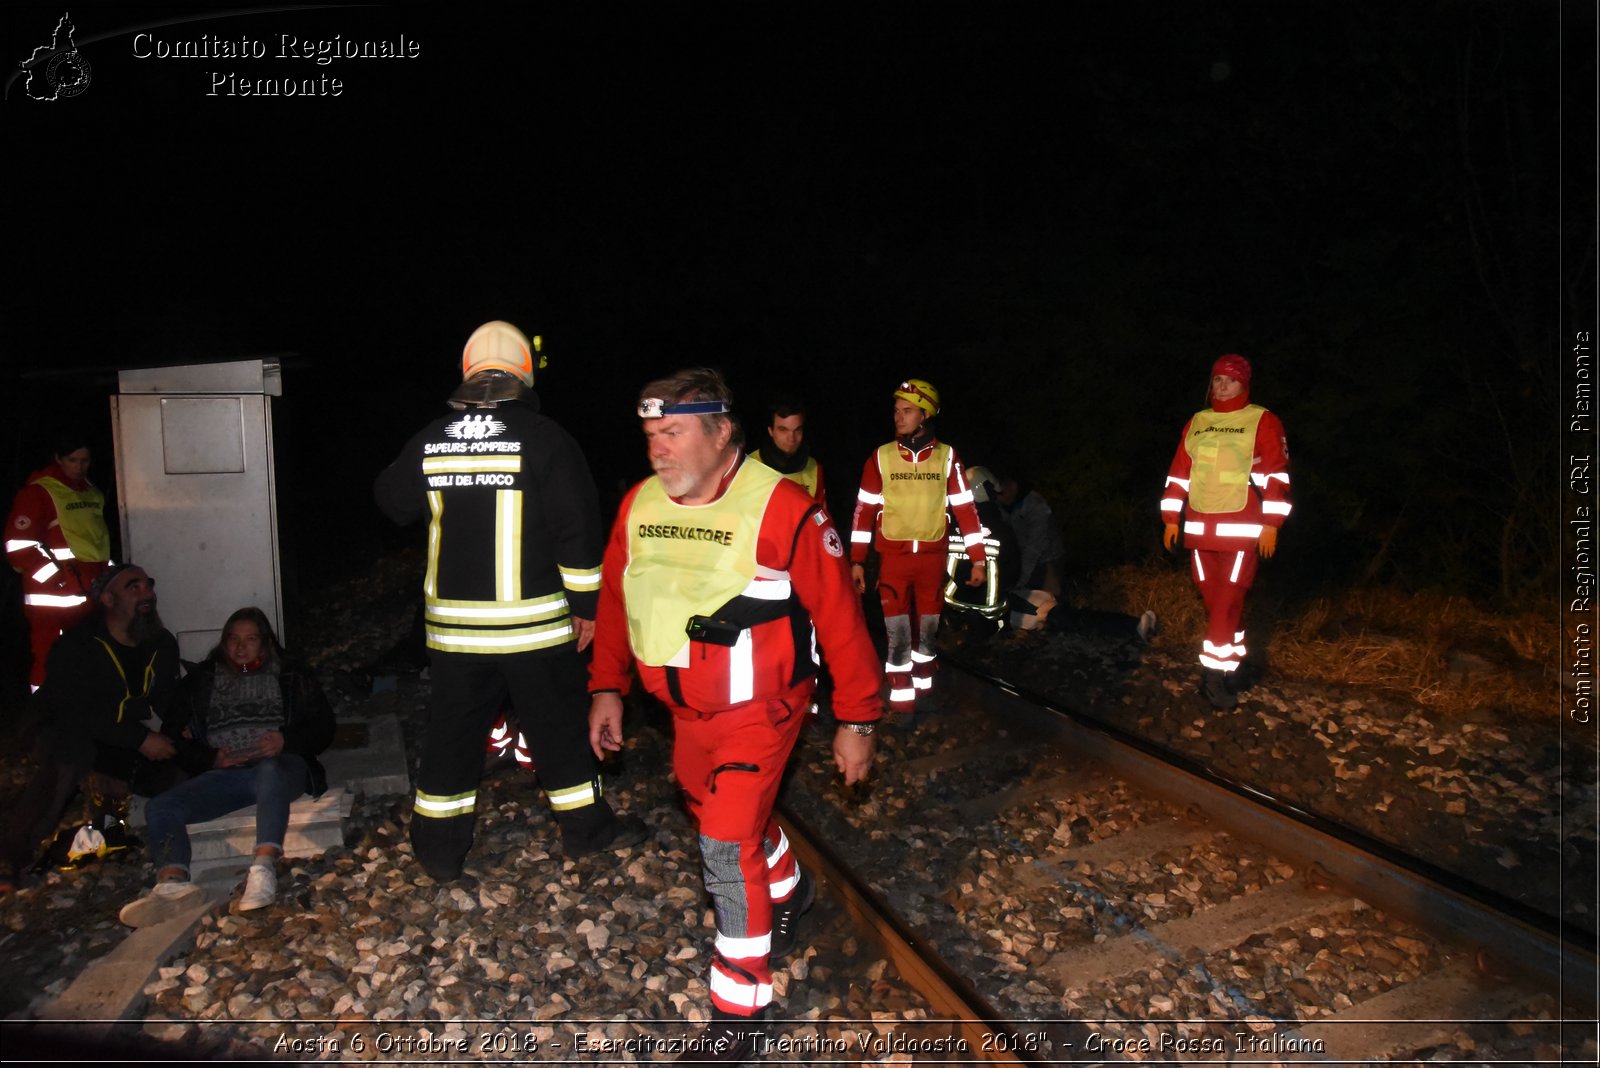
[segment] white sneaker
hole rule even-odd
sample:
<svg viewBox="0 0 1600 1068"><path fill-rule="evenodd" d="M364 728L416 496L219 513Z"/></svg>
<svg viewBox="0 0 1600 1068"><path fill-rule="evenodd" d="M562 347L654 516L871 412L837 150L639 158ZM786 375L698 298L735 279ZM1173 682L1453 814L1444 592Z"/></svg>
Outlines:
<svg viewBox="0 0 1600 1068"><path fill-rule="evenodd" d="M119 913L119 920L125 925L136 928L151 926L176 916L204 896L204 890L199 886L189 881L168 881L158 883L145 895L124 906Z"/></svg>
<svg viewBox="0 0 1600 1068"><path fill-rule="evenodd" d="M271 863L254 863L249 870L243 892L233 910L240 913L263 908L274 903L277 891L277 882L274 868Z"/></svg>

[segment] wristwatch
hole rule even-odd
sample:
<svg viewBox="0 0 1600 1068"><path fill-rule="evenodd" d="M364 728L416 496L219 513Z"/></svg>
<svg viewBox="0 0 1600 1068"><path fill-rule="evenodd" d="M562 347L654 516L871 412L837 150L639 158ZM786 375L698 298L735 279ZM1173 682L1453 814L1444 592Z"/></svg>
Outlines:
<svg viewBox="0 0 1600 1068"><path fill-rule="evenodd" d="M863 736L870 736L875 732L876 724L871 722L864 723L850 722L842 722L837 725L841 728Z"/></svg>

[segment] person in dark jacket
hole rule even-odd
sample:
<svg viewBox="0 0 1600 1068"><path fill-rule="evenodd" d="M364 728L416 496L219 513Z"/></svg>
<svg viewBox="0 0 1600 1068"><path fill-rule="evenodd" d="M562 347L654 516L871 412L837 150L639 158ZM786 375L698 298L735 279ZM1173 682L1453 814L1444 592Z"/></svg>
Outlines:
<svg viewBox="0 0 1600 1068"><path fill-rule="evenodd" d="M99 573L88 594L96 615L71 630L51 647L47 683L33 696L30 716L38 726L34 755L39 767L28 784L7 808L0 823L0 889L13 889L42 838L53 832L76 791L92 777L108 789L93 789L91 829L111 840L121 831L120 808L129 791L151 797L182 775L175 758L184 746L161 730L179 693L179 654L175 637L161 625L153 579L138 565L118 563Z"/></svg>
<svg viewBox="0 0 1600 1068"><path fill-rule="evenodd" d="M189 880L190 845L186 827L254 804L256 812L256 853L236 909L241 912L264 908L276 899L276 865L287 829L290 804L304 792L319 797L326 787L326 775L316 758L331 742L335 726L333 711L312 672L281 650L269 621L259 608L247 606L230 615L217 648L183 679L182 706L165 726L195 744L190 753L179 756L196 776L154 798L147 811L149 845L158 873L154 889L121 909L120 920L131 927L148 926L175 915L203 892Z"/></svg>
<svg viewBox="0 0 1600 1068"><path fill-rule="evenodd" d="M568 432L540 410L533 375L544 363L539 344L507 321L485 322L469 337L461 358L462 382L447 403L450 409L418 431L374 483L374 502L399 525L428 519L427 561L424 577L424 635L430 658L431 692L417 773L410 832L415 858L432 879L446 883L462 878L473 838L485 740L509 697L558 827L563 851L572 858L636 846L649 833L637 816L616 816L603 796L599 769L588 745L582 653L593 639L600 578L601 528L596 490L581 448Z"/></svg>

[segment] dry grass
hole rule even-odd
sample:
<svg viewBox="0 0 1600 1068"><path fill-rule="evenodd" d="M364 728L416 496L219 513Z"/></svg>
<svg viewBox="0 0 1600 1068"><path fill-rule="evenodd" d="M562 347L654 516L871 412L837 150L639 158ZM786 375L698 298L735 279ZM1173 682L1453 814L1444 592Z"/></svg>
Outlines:
<svg viewBox="0 0 1600 1068"><path fill-rule="evenodd" d="M1263 629L1270 633L1268 652L1274 671L1293 679L1382 690L1441 713L1497 709L1537 719L1560 716L1559 669L1560 626L1556 614L1495 615L1459 597L1365 589L1296 603L1276 600L1258 590L1247 607L1247 623L1260 640ZM1204 633L1205 611L1186 571L1161 564L1113 569L1096 577L1087 604L1133 613L1153 608L1161 619L1162 643L1172 650L1198 646Z"/></svg>

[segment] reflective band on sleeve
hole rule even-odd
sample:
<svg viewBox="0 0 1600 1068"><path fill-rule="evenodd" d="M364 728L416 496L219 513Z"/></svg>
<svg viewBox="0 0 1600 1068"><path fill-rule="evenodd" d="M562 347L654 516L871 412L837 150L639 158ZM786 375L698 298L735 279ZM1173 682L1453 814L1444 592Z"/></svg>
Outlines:
<svg viewBox="0 0 1600 1068"><path fill-rule="evenodd" d="M569 811L592 805L598 800L597 783L587 782L567 789L546 791L546 795L552 809L559 811Z"/></svg>
<svg viewBox="0 0 1600 1068"><path fill-rule="evenodd" d="M475 811L476 791L471 791L454 795L430 795L418 789L414 801L414 811L421 816L432 818L447 818L473 812Z"/></svg>
<svg viewBox="0 0 1600 1068"><path fill-rule="evenodd" d="M29 548L42 549L42 543L35 540L8 540L4 549L8 553Z"/></svg>
<svg viewBox="0 0 1600 1068"><path fill-rule="evenodd" d="M1286 516L1290 514L1292 506L1289 502L1273 501L1264 501L1262 504L1262 510L1264 514L1271 515L1281 515Z"/></svg>
<svg viewBox="0 0 1600 1068"><path fill-rule="evenodd" d="M1166 485L1179 487L1186 495L1190 489L1190 480L1179 478L1169 475L1166 480Z"/></svg>
<svg viewBox="0 0 1600 1068"><path fill-rule="evenodd" d="M73 550L69 547L64 547L52 550L52 554L57 561L66 560L76 560Z"/></svg>
<svg viewBox="0 0 1600 1068"><path fill-rule="evenodd" d="M983 534L979 531L978 533L964 534L962 540L963 548L969 548L973 545L983 543Z"/></svg>
<svg viewBox="0 0 1600 1068"><path fill-rule="evenodd" d="M870 544L872 540L872 535L871 531L859 530L852 530L851 535L851 542L854 544Z"/></svg>
<svg viewBox="0 0 1600 1068"><path fill-rule="evenodd" d="M947 495L947 500L950 506L957 507L974 502L974 493L969 489L952 495Z"/></svg>
<svg viewBox="0 0 1600 1068"><path fill-rule="evenodd" d="M23 604L44 607L73 608L81 605L87 602L87 598L81 595L62 595L28 594L23 597Z"/></svg>
<svg viewBox="0 0 1600 1068"><path fill-rule="evenodd" d="M772 984L749 984L726 972L713 963L709 977L709 985L711 993L729 1004L753 1010L761 1009L772 1001Z"/></svg>
<svg viewBox="0 0 1600 1068"><path fill-rule="evenodd" d="M1261 524L1236 523L1217 523L1215 530L1215 534L1221 537L1240 537L1259 538L1263 529Z"/></svg>
<svg viewBox="0 0 1600 1068"><path fill-rule="evenodd" d="M34 581L41 582L45 581L53 576L60 570L55 563L53 561L48 562L31 576Z"/></svg>
<svg viewBox="0 0 1600 1068"><path fill-rule="evenodd" d="M884 502L884 497L880 494L871 493L861 488L858 492L858 500L863 503L871 505L882 505Z"/></svg>
<svg viewBox="0 0 1600 1068"><path fill-rule="evenodd" d="M729 960L739 960L770 955L771 941L771 934L742 938L729 936L718 933L715 939L715 948L718 953Z"/></svg>
<svg viewBox="0 0 1600 1068"><path fill-rule="evenodd" d="M764 600L780 601L788 599L792 594L792 584L786 580L765 580L757 578L751 581L741 593L741 596Z"/></svg>
<svg viewBox="0 0 1600 1068"><path fill-rule="evenodd" d="M1180 510L1182 506L1182 499L1178 498L1164 498L1160 503L1160 510L1164 512L1176 512Z"/></svg>
<svg viewBox="0 0 1600 1068"><path fill-rule="evenodd" d="M582 591L599 590L601 582L601 569L597 567L589 569L572 569L558 565L558 569L565 587L575 591Z"/></svg>

